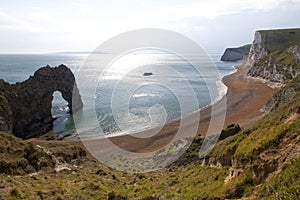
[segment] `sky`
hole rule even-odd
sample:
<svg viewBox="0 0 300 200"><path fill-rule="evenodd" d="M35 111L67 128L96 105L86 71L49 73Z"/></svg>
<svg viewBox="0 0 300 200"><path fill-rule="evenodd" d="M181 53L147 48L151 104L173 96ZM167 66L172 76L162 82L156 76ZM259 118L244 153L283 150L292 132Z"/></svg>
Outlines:
<svg viewBox="0 0 300 200"><path fill-rule="evenodd" d="M209 52L214 53L221 53L225 48L238 46L252 42L255 30L300 27L300 0L166 0L162 1L150 0L68 0L61 1L31 0L22 1L10 0L0 0L0 53L43 53L67 51L92 51L104 41L120 33L141 28L161 28L175 31L187 36L196 42Z"/></svg>

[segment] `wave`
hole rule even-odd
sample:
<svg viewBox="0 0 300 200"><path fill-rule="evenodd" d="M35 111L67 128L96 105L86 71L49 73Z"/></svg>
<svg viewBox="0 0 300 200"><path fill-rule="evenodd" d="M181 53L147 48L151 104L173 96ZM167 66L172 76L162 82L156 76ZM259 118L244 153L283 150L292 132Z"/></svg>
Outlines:
<svg viewBox="0 0 300 200"><path fill-rule="evenodd" d="M236 72L238 70L233 66L232 65L233 70L225 74L225 73L219 76L217 81L216 82L218 93L217 97L216 97L208 104L190 113L185 116L181 116L180 118L175 118L172 120L167 122L169 123L173 121L175 121L183 117L185 117L191 114L202 111L208 107L213 105L217 103L222 100L222 98L226 95L228 91L228 87L223 83L222 79L226 76L227 76ZM93 122L94 126L90 127L86 129L79 130L79 132L87 132L89 133L79 136L83 139L88 139L103 138L119 136L129 134L125 132L121 130L120 130L113 132L114 131L104 134L100 135L94 133L97 133L97 129L95 132L93 130L99 127L99 120L103 122L104 121L106 120L108 116L107 115L103 115ZM158 126L159 126L159 124L155 126L146 126L130 130L130 134L136 133L154 128ZM149 94L145 93L141 93L135 95L136 98L149 96ZM154 94L153 94L153 96L158 96ZM131 123L133 122L129 122L127 123ZM93 133L95 134L90 134Z"/></svg>

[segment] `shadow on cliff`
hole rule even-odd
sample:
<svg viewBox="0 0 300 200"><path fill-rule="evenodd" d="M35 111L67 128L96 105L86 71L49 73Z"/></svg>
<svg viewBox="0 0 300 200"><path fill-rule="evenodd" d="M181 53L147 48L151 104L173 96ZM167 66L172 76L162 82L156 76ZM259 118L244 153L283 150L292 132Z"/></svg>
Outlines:
<svg viewBox="0 0 300 200"><path fill-rule="evenodd" d="M33 76L32 76L23 82L14 84L10 84L0 79L0 95L1 99L0 106L0 130L13 133L16 136L25 139L37 136L47 132L53 128L53 120L51 112L53 96L53 92L57 91L61 92L62 96L68 103L71 114L82 108L83 104L76 83L74 75L70 69L64 65L60 65L53 68L49 66L43 67L36 71Z"/></svg>

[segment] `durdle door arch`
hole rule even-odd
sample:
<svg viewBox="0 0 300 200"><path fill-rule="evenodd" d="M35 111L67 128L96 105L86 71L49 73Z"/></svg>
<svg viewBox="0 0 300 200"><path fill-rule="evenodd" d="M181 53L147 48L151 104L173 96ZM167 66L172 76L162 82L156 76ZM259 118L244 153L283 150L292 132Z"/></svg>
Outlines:
<svg viewBox="0 0 300 200"><path fill-rule="evenodd" d="M71 114L82 108L83 104L76 83L74 75L70 69L64 65L60 65L53 68L49 66L43 67L36 71L33 76L21 83L11 84L4 82L5 81L0 82L0 89L8 101L12 112L11 131L14 135L25 139L39 135L40 135L52 129L52 124L53 120L51 110L52 106L53 94L56 91L61 92L62 96L68 103Z"/></svg>

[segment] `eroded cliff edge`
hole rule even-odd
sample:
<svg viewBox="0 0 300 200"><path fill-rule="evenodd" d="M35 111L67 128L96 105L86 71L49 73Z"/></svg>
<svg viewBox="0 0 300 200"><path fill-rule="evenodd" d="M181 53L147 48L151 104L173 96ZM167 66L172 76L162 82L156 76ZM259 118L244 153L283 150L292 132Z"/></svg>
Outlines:
<svg viewBox="0 0 300 200"><path fill-rule="evenodd" d="M274 82L285 83L294 78L300 74L300 29L284 29L280 30L266 30L256 31L252 45L250 51L247 64L250 68L248 74L253 77L258 77L266 79Z"/></svg>
<svg viewBox="0 0 300 200"><path fill-rule="evenodd" d="M251 44L248 44L243 46L235 48L226 48L226 49L221 58L221 61L236 61L241 60L245 58L247 58L248 55L250 50Z"/></svg>
<svg viewBox="0 0 300 200"><path fill-rule="evenodd" d="M53 94L56 90L62 92L62 97L67 101L71 112L74 112L82 108L83 104L76 83L74 75L68 67L64 65L62 65L53 68L49 66L43 67L36 71L33 76L32 76L23 82L14 84L10 84L0 79L0 125L0 130L12 133L17 137L26 138L34 137L42 134L52 129L52 124L53 120L51 112Z"/></svg>

